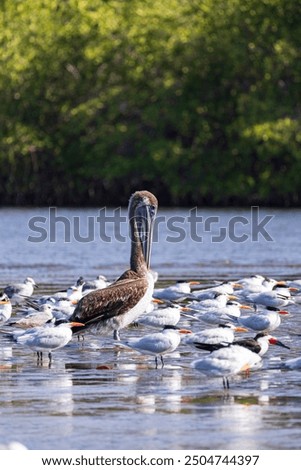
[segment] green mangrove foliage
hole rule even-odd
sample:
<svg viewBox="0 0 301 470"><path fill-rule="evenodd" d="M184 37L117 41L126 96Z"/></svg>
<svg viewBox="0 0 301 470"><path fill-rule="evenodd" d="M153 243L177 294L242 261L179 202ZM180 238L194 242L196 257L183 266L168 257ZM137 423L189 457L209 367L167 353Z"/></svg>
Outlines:
<svg viewBox="0 0 301 470"><path fill-rule="evenodd" d="M0 1L0 200L2 204L57 204L88 205L126 202L131 191L143 187L156 192L162 204L196 204L217 205L265 203L263 204L300 205L301 145L300 107L301 79L301 0L146 0L8 0Z"/></svg>

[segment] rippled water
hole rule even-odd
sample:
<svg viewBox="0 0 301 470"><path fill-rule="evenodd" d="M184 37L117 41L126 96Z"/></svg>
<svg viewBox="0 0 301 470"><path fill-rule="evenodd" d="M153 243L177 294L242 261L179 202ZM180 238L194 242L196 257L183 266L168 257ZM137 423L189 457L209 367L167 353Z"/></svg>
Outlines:
<svg viewBox="0 0 301 470"><path fill-rule="evenodd" d="M0 337L0 442L18 440L31 449L299 449L301 440L301 371L290 371L283 368L282 360L301 355L301 329L300 306L290 307L291 316L285 317L277 332L277 338L291 346L291 351L272 346L264 358L264 367L247 377L241 376L232 379L230 391L223 391L221 379L207 379L189 367L191 361L203 354L183 345L165 359L165 368L156 370L154 359L116 346L110 336L103 338L87 335L83 343L74 338L65 348L54 353L54 359L50 369L46 358L42 366L37 366L35 354L12 342L3 333ZM203 237L203 242L194 242L188 234L179 244L166 240L167 236L175 236L162 222L158 244L154 244L152 263L162 283L166 284L178 277L206 280L230 278L235 279L246 274L260 273L281 277L301 277L299 253L299 236L301 212L297 210L287 211L265 209L260 215L270 214L274 216L267 226L273 243L261 239L257 242L236 243L227 238L223 243L214 243L211 237L219 235L220 228L228 226L230 219L238 214L247 218L251 213L247 211L201 211L203 217L218 216L220 225L216 224L213 232L199 232ZM0 209L2 254L0 264L0 285L21 280L29 274L42 286L38 294L55 291L68 285L82 275L90 279L101 273L113 279L127 267L129 246L127 242L101 242L99 238L88 243L80 243L72 239L70 243L63 242L63 232L58 232L56 242L31 243L26 240L32 234L27 223L34 216L47 216L47 209ZM66 210L57 213L65 217L94 217L98 211ZM149 329L138 327L123 331L122 339L145 334ZM178 215L187 219L187 210L161 211L167 217ZM241 235L247 226L237 226L236 235ZM186 321L185 325L197 330L197 325ZM127 236L127 228L125 223L122 231ZM114 231L108 227L108 235Z"/></svg>
<svg viewBox="0 0 301 470"><path fill-rule="evenodd" d="M159 272L161 279L167 279L195 277L199 278L234 278L258 272L272 276L301 276L300 240L301 220L301 210L280 210L263 208L259 210L239 209L220 210L199 208L196 215L203 220L193 219L194 210L188 209L158 210L158 222L152 256L152 267ZM0 212L0 237L2 249L0 263L0 285L7 282L18 281L28 275L35 277L38 283L53 284L69 284L82 275L92 278L99 274L104 274L111 278L115 278L128 266L129 252L128 229L125 209L120 210L120 216L125 219L118 224L119 210L107 209L104 214L95 209L48 209L44 208L28 209L18 209L2 208ZM256 233L256 227L265 220L266 215L272 217L263 228L272 241L267 241L260 232ZM108 219L106 223L97 220L100 214L105 215Z"/></svg>

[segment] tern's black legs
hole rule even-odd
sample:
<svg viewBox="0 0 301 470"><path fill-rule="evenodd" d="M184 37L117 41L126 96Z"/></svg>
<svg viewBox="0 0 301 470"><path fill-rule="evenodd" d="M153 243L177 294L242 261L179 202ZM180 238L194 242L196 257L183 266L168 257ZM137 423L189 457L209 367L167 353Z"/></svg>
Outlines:
<svg viewBox="0 0 301 470"><path fill-rule="evenodd" d="M164 360L162 354L160 357L162 368L164 367ZM156 355L155 359L156 369L158 368L158 359Z"/></svg>
<svg viewBox="0 0 301 470"><path fill-rule="evenodd" d="M223 385L224 389L229 389L230 387L229 385L229 381L227 377L223 377Z"/></svg>
<svg viewBox="0 0 301 470"><path fill-rule="evenodd" d="M42 365L43 363L43 352L41 351L37 351L37 365ZM49 367L51 366L52 360L52 356L51 352L48 353L49 363Z"/></svg>

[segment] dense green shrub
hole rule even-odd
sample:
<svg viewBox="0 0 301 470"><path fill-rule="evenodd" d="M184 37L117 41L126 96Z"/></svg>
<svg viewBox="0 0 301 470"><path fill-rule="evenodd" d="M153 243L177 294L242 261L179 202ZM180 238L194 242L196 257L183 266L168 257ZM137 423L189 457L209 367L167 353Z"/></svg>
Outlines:
<svg viewBox="0 0 301 470"><path fill-rule="evenodd" d="M143 187L155 191L162 204L194 204L219 205L259 203L285 205L300 205L301 143L300 108L301 72L301 0L170 0L166 2L155 0L15 0L0 2L0 163L0 195L2 204L66 204L81 205L125 203L132 190Z"/></svg>

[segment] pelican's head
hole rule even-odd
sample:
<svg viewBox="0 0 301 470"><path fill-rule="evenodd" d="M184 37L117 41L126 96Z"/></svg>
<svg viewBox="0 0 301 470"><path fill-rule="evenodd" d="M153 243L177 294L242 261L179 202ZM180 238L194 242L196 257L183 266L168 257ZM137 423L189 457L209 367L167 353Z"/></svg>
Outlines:
<svg viewBox="0 0 301 470"><path fill-rule="evenodd" d="M151 193L145 190L137 191L131 196L129 203L129 216L131 228L132 229L131 236L132 242L140 243L141 245L143 255L147 268L149 268L152 239L153 227L158 205L157 198Z"/></svg>

